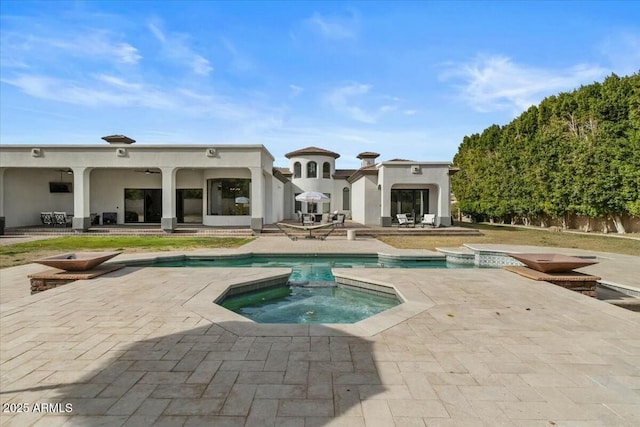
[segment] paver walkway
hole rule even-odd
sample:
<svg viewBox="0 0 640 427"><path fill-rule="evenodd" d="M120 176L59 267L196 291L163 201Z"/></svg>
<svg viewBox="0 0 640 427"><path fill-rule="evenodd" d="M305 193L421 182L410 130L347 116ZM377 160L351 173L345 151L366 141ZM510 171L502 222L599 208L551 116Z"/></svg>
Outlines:
<svg viewBox="0 0 640 427"><path fill-rule="evenodd" d="M349 273L362 279L410 287L434 304L428 309L373 336L352 336L336 327L305 335L277 334L273 336L229 333L237 326L227 317L203 316L188 308L205 288L251 280L273 273L267 269L197 268L127 268L91 281L80 281L32 296L19 294L28 274L39 267L31 265L0 270L0 394L2 425L83 426L105 425L246 426L280 425L295 426L469 426L524 425L635 426L640 418L640 315L542 282L534 282L501 269L447 270L358 269ZM395 251L376 240L328 240L324 242L297 241L299 251L357 252ZM272 237L257 239L241 251L291 251L291 244ZM42 403L52 403L53 414L42 413ZM635 257L632 271L640 265Z"/></svg>

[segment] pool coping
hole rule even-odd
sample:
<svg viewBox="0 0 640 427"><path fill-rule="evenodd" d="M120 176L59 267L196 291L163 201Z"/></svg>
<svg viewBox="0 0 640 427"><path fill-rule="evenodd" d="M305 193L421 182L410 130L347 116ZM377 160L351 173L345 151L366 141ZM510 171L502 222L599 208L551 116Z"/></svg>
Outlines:
<svg viewBox="0 0 640 427"><path fill-rule="evenodd" d="M406 260L425 261L447 261L446 254L434 253L428 253L396 254L388 252L319 252L307 253L285 252L252 252L247 252L222 254L204 253L190 253L170 254L166 255L162 254L129 254L118 259L118 262L130 266L140 266L149 267L148 262L178 261L189 259L205 260L232 259L242 259L254 257L268 257L281 258L292 257L301 258L324 257L358 257L362 258L369 257L376 257L383 260L400 261Z"/></svg>

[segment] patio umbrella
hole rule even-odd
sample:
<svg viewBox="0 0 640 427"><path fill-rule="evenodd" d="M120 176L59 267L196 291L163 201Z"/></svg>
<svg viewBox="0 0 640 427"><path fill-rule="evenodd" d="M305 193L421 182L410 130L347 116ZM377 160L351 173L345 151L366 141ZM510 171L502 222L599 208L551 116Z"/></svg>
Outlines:
<svg viewBox="0 0 640 427"><path fill-rule="evenodd" d="M330 198L324 194L319 192L309 191L311 192L304 192L295 197L295 200L307 203L311 205L318 203L329 202Z"/></svg>
<svg viewBox="0 0 640 427"><path fill-rule="evenodd" d="M324 194L319 192L309 191L311 192L304 192L296 196L295 200L303 202L312 203L318 203L329 202L330 198Z"/></svg>

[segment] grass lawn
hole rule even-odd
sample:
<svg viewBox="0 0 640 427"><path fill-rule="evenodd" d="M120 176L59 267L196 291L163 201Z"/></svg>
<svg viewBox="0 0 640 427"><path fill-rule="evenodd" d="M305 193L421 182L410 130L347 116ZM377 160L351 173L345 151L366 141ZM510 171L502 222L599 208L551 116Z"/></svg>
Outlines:
<svg viewBox="0 0 640 427"><path fill-rule="evenodd" d="M221 237L174 237L152 236L66 236L0 246L0 269L29 263L36 259L66 252L81 251L123 251L124 253L198 249L233 248L239 247L253 240L253 238ZM479 224L463 224L464 227L479 229L483 236L386 236L378 239L397 248L413 249L417 248L433 250L437 247L457 247L467 243L488 243L573 248L625 254L640 256L640 240L620 238L613 235L609 236L580 234L503 226Z"/></svg>
<svg viewBox="0 0 640 427"><path fill-rule="evenodd" d="M433 250L437 247L459 247L466 243L483 243L559 247L617 253L640 256L640 240L621 238L614 235L605 236L601 235L578 234L566 232L555 232L526 228L478 224L462 224L456 223L456 225L480 230L483 236L392 236L381 237L378 239L397 248L412 249L424 249Z"/></svg>
<svg viewBox="0 0 640 427"><path fill-rule="evenodd" d="M239 247L253 240L253 238L219 237L174 237L152 236L68 236L66 237L52 238L32 241L4 246L0 246L0 268L4 268L29 263L36 259L66 252L83 251L121 251L125 253L179 250L188 250L202 248L234 248Z"/></svg>

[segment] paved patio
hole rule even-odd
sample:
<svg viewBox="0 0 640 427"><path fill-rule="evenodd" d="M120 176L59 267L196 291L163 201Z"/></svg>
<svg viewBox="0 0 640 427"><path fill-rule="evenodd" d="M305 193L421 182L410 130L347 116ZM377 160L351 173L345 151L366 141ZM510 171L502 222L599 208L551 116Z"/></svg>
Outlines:
<svg viewBox="0 0 640 427"><path fill-rule="evenodd" d="M48 268L33 264L0 270L0 340L2 425L56 425L287 426L479 426L513 425L632 426L640 419L640 315L544 282L534 282L501 269L424 270L420 269L351 269L348 274L359 279L387 283L424 303L423 309L406 320L399 316L389 328L373 332L334 325L301 329L284 326L252 326L213 308L206 313L210 289L275 275L282 269L126 268L97 279L76 282L31 296L27 275ZM373 239L347 240L343 236L320 241L291 241L281 237L262 237L239 249L214 253L267 252L404 253ZM640 258L599 253L600 263L584 270L625 286L640 286ZM53 414L34 411L44 402L61 405L47 407ZM544 248L510 247L498 249L542 252ZM584 254L584 250L552 250L569 254ZM382 316L399 315L392 310Z"/></svg>

